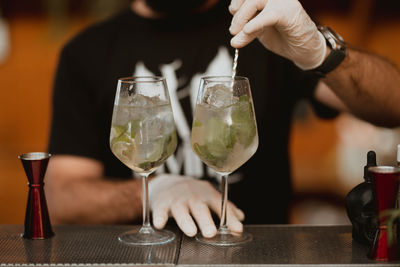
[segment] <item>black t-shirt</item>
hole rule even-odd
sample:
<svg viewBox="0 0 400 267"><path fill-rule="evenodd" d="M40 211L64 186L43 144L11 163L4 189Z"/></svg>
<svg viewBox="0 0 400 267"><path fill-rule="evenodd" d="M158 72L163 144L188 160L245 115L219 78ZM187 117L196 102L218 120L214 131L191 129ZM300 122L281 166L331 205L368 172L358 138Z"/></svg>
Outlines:
<svg viewBox="0 0 400 267"><path fill-rule="evenodd" d="M234 50L229 46L231 37L228 31L231 19L224 0L214 8L205 14L152 20L141 18L128 9L101 23L92 26L81 33L67 44L62 51L55 82L53 101L53 113L49 151L53 154L65 154L83 156L99 160L104 166L105 176L110 179L132 178L132 171L125 166L112 154L109 145L109 138L114 99L118 78L135 75L161 75L166 77L171 97L179 98L180 106L173 109L180 143L175 153L162 170L193 176L208 177L210 172L190 150L190 132L194 103L201 75L230 75ZM302 71L289 61L266 50L257 40L240 50L237 74L248 77L251 85L258 126L259 140L258 152L231 176L231 180L238 182L230 184L229 199L246 212L246 223L287 223L287 212L291 194L288 142L292 114L295 104L301 99L306 98L310 99L318 79Z"/></svg>

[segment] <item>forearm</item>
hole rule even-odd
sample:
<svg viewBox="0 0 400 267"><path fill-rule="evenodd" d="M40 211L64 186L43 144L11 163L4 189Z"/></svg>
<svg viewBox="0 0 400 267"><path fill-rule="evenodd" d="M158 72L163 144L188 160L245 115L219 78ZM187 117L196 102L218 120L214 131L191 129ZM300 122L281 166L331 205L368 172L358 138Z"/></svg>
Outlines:
<svg viewBox="0 0 400 267"><path fill-rule="evenodd" d="M346 58L337 69L328 74L323 80L337 95L344 103L351 113L360 118L380 126L393 127L400 126L400 72L393 64L377 56L357 51L353 49L348 49L348 54Z"/></svg>
<svg viewBox="0 0 400 267"><path fill-rule="evenodd" d="M132 179L127 181L113 181L102 179L85 179L81 180L74 180L54 183L54 181L48 185L52 186L46 192L52 223L73 223L92 224L123 223L138 220L141 216L142 207L141 198L141 180Z"/></svg>
<svg viewBox="0 0 400 267"><path fill-rule="evenodd" d="M231 2L229 9L234 16L229 31L234 36L231 40L231 45L237 49L245 46L256 38L269 50L292 61L303 70L310 70L320 65L326 55L326 42L324 37L318 30L315 24L304 10L299 1L287 0L249 1L243 0L236 0ZM381 58L348 48L348 55L338 68L327 75L324 82L344 104L347 109L355 115L374 124L391 127L400 126L400 73L392 64ZM329 104L329 100L325 99L326 104Z"/></svg>

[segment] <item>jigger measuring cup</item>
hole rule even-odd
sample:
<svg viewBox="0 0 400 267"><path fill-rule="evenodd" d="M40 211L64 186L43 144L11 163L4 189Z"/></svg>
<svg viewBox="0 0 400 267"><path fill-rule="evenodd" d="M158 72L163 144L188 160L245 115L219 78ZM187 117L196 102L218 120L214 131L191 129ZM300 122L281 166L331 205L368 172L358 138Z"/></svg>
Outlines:
<svg viewBox="0 0 400 267"><path fill-rule="evenodd" d="M29 239L44 239L52 237L54 234L51 227L44 190L44 177L51 154L40 152L32 152L23 154L18 157L21 161L29 182L28 184L29 188L28 198L26 210L23 237Z"/></svg>
<svg viewBox="0 0 400 267"><path fill-rule="evenodd" d="M371 180L374 204L378 222L378 228L376 232L375 238L367 257L380 261L389 261L398 259L396 243L388 244L388 230L394 231L394 229L387 229L387 225L385 223L386 218L379 216L385 211L390 210L395 208L397 198L400 175L400 168L389 166L377 166L368 168L368 170L372 175ZM396 240L395 236L394 240Z"/></svg>

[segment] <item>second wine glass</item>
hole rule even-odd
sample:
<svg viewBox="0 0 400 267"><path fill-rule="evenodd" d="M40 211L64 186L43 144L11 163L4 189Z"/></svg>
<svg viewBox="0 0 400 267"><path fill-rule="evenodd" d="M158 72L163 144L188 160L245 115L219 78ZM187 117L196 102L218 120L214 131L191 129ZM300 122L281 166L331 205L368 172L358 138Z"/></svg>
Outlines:
<svg viewBox="0 0 400 267"><path fill-rule="evenodd" d="M249 82L247 78L237 76L233 78L229 76L211 76L202 78L197 98L192 128L191 141L192 147L194 151L204 163L217 172L221 177L221 187L222 199L220 224L217 235L212 238L206 238L202 236L196 237L200 241L209 244L224 246L240 244L251 240L251 235L245 232L241 233L235 233L230 231L227 226L228 175L237 169L247 161L256 152L258 145L258 136L255 115Z"/></svg>
<svg viewBox="0 0 400 267"><path fill-rule="evenodd" d="M177 141L175 126L171 105L165 78L152 77L132 77L119 79L114 106L110 136L110 148L114 155L123 163L135 172L141 175L143 188L142 193L143 217L143 223L140 229L126 232L119 236L119 240L125 244L134 245L148 245L163 244L172 241L175 236L172 232L165 230L154 230L150 224L148 192L148 176L156 170L176 149Z"/></svg>

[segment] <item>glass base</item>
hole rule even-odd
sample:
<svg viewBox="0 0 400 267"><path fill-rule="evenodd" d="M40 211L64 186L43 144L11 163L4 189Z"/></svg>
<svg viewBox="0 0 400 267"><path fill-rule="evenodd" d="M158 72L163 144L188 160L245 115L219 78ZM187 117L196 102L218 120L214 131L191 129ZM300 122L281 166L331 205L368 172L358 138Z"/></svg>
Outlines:
<svg viewBox="0 0 400 267"><path fill-rule="evenodd" d="M131 246L140 245L159 245L169 243L175 239L175 234L170 231L166 230L155 230L150 227L143 227L138 230L136 229L125 232L121 234L118 238L119 241L127 245L133 245Z"/></svg>
<svg viewBox="0 0 400 267"><path fill-rule="evenodd" d="M196 236L196 240L202 243L210 245L221 246L230 246L239 245L243 244L252 240L252 236L251 234L246 232L238 233L231 232L231 231L227 229L223 230L219 229L217 235L211 238L207 238L200 235Z"/></svg>

